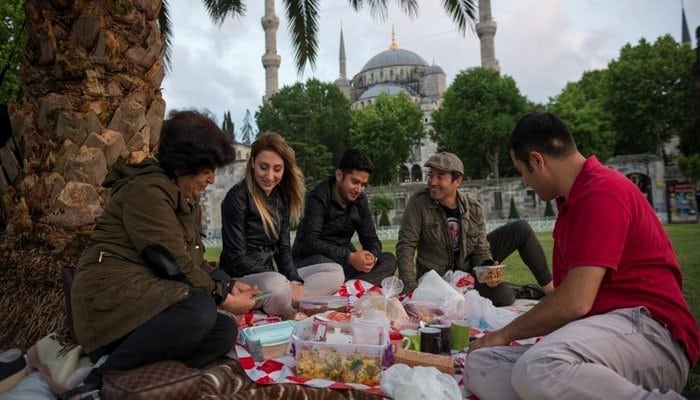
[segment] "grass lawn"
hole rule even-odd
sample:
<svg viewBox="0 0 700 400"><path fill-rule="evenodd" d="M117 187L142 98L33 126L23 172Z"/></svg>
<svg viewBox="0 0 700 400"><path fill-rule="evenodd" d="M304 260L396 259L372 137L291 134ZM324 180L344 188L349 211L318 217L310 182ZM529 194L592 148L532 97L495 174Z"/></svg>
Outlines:
<svg viewBox="0 0 700 400"><path fill-rule="evenodd" d="M697 321L700 321L700 224L679 224L675 225L665 225L680 263L683 274L683 292ZM528 283L535 283L534 279L529 270L522 262L516 252L503 262L506 266L506 279L510 282L521 284ZM686 395L700 393L700 364L691 371L684 393ZM552 247L553 241L550 233L542 233L537 235L551 264ZM207 250L206 256L207 260L218 260L221 249L213 248ZM384 251L395 252L396 241L384 241L383 245Z"/></svg>

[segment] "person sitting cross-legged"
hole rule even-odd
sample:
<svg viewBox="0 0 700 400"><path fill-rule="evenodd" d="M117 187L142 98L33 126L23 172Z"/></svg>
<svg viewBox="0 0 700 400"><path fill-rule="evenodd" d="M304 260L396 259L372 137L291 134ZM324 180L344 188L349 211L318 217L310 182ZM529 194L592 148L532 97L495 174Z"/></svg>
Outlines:
<svg viewBox="0 0 700 400"><path fill-rule="evenodd" d="M459 270L471 273L477 280L475 287L481 296L488 298L497 306L511 305L515 300L514 290L505 282L505 274L485 282L480 282L473 269L478 266L495 264L496 260L501 261L517 249L523 260L533 273L545 294L552 290L552 278L542 249L529 225L524 221L513 222L486 234L484 213L481 206L474 200L458 191L463 179L463 164L455 154L444 152L432 155L424 165L430 168L428 176L428 187L411 196L403 215L397 245L398 276L403 280L405 292L414 290L420 277L431 269L442 275L449 270Z"/></svg>
<svg viewBox="0 0 700 400"><path fill-rule="evenodd" d="M555 200L559 211L554 228L553 268L555 288L534 307L502 328L488 333L470 344L464 370L466 388L482 400L549 399L680 399L691 367L697 362L700 352L700 332L683 294L681 269L665 230L644 194L624 175L601 164L595 156L585 157L578 151L572 135L564 122L550 112L532 112L520 118L511 134L509 144L510 156L525 183L544 201ZM510 345L513 341L541 336L535 344Z"/></svg>
<svg viewBox="0 0 700 400"><path fill-rule="evenodd" d="M307 196L305 214L298 227L293 249L294 262L302 271L304 266L326 262L335 262L344 267L345 279L360 279L378 285L386 277L393 275L396 269L396 261L393 254L382 252L382 245L378 238L366 195L364 191L373 169L373 164L367 155L356 149L349 149L342 156L333 175L323 181ZM356 249L351 242L353 235L357 232L362 249Z"/></svg>

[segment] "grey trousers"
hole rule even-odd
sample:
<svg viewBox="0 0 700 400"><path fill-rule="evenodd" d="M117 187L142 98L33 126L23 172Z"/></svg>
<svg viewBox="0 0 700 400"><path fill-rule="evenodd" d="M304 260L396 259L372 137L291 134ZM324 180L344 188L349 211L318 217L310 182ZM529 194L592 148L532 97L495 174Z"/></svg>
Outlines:
<svg viewBox="0 0 700 400"><path fill-rule="evenodd" d="M292 297L289 279L277 272L269 271L240 277L235 279L250 285L257 285L260 290L265 293L272 291L273 295L263 300L262 307L267 314L285 317L289 316L297 311L292 304ZM339 289L344 280L343 268L339 264L333 263L322 263L304 267L297 270L304 283L304 296L311 296L332 295Z"/></svg>
<svg viewBox="0 0 700 400"><path fill-rule="evenodd" d="M606 314L593 316L572 322L553 332L534 345L489 347L480 349L468 355L464 370L465 386L482 400L539 399L683 399L679 394L684 387L689 370L689 362L682 345L673 340L668 329L650 317L645 307L637 307L617 310Z"/></svg>

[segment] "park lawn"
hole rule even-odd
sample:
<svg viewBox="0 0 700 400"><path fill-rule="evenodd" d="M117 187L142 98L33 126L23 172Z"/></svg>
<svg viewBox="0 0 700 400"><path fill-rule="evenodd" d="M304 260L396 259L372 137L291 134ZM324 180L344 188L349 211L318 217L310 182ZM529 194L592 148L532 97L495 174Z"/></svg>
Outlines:
<svg viewBox="0 0 700 400"><path fill-rule="evenodd" d="M691 310L697 321L700 321L700 224L676 224L665 226L679 261L683 274L683 291ZM518 284L535 283L533 276L516 253L502 261L506 266L506 277L507 281ZM696 365L691 371L686 387L683 394L687 395L700 393L700 365ZM551 233L540 233L536 235L540 241L551 266L552 249L553 241ZM221 252L221 248L212 248L207 250L205 256L208 260L217 261ZM395 253L396 240L383 241L384 251Z"/></svg>

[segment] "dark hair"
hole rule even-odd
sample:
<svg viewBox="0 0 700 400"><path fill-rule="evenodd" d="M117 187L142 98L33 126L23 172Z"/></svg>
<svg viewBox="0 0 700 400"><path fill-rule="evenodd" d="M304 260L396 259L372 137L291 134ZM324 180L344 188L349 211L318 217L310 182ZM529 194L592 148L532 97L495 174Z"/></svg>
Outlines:
<svg viewBox="0 0 700 400"><path fill-rule="evenodd" d="M374 166L371 160L365 153L358 149L350 148L344 152L339 161L337 167L339 169L345 173L349 173L354 170L366 172L370 174L373 172Z"/></svg>
<svg viewBox="0 0 700 400"><path fill-rule="evenodd" d="M568 128L565 123L554 114L547 112L532 111L522 116L515 126L511 133L508 146L513 153L516 159L524 163L530 172L532 170L529 161L529 152L536 151L557 158L561 158L569 155L577 151L576 143Z"/></svg>
<svg viewBox="0 0 700 400"><path fill-rule="evenodd" d="M161 167L165 170L166 174L173 178L177 176L196 174L208 169L216 169L229 164L235 160L235 153L230 140L208 116L197 111L187 110L185 111L171 111L162 126L160 141L156 156Z"/></svg>

